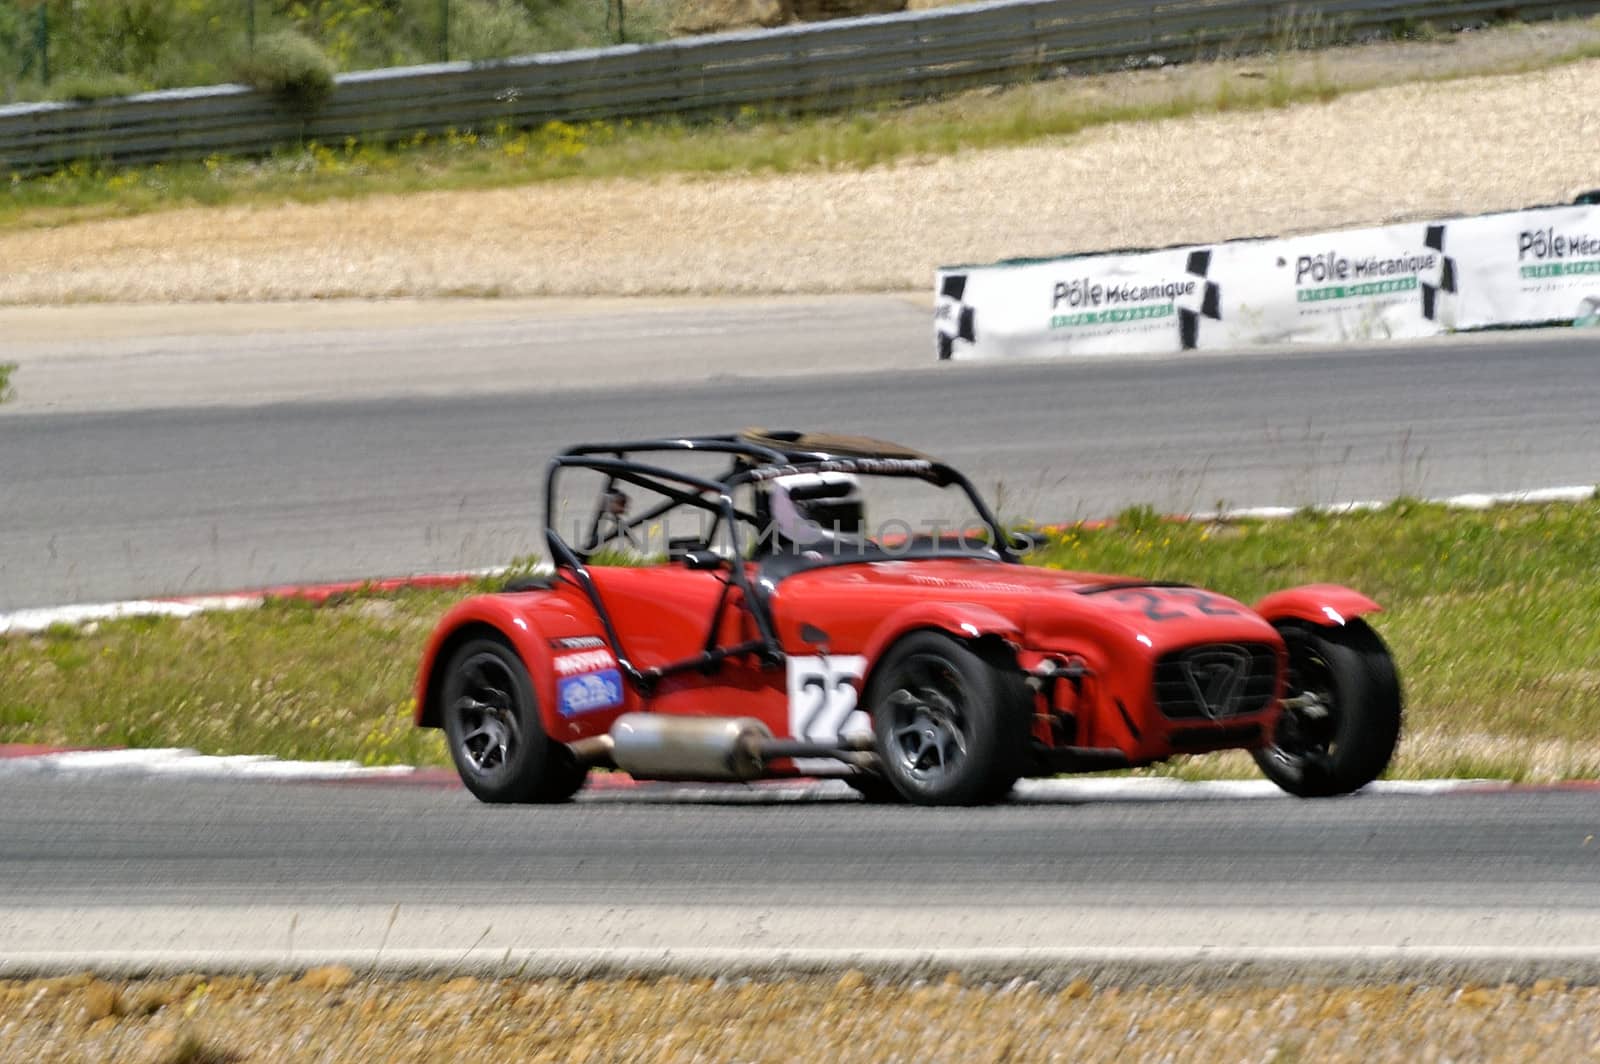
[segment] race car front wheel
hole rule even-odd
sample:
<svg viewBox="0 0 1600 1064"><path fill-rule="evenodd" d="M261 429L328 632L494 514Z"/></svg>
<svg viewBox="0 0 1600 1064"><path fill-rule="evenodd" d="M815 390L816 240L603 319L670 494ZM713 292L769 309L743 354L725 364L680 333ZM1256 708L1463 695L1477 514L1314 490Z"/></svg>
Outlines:
<svg viewBox="0 0 1600 1064"><path fill-rule="evenodd" d="M937 632L916 632L897 643L874 674L869 699L877 750L884 778L904 798L917 804L944 805L982 804L1003 799L1021 774L1028 747L1028 704L1021 674L1006 670L1001 662L988 660L969 646Z"/></svg>
<svg viewBox="0 0 1600 1064"><path fill-rule="evenodd" d="M1269 746L1253 754L1265 775L1284 790L1300 797L1326 797L1351 793L1378 778L1388 766L1398 743L1402 713L1401 689L1390 654L1376 633L1361 620L1337 627L1285 624L1280 628L1288 653L1288 679L1283 711Z"/></svg>
<svg viewBox="0 0 1600 1064"><path fill-rule="evenodd" d="M443 683L442 703L445 731L454 763L466 788L480 800L491 803L548 803L566 801L583 785L587 772L564 745L550 740L544 732L528 671L512 647L495 638L479 638L466 642L451 656Z"/></svg>

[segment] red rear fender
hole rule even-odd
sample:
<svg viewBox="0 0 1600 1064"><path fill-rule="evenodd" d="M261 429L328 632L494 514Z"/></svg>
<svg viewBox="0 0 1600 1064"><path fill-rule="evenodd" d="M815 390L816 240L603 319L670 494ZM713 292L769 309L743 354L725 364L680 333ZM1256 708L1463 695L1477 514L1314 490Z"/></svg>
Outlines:
<svg viewBox="0 0 1600 1064"><path fill-rule="evenodd" d="M528 669L547 728L553 728L559 719L554 709L553 642L565 638L599 636L602 628L587 603L576 604L563 595L544 592L520 594L480 595L459 603L444 616L427 643L416 683L414 719L417 726L442 727L438 703L440 674L458 646L480 634L498 637L511 645Z"/></svg>
<svg viewBox="0 0 1600 1064"><path fill-rule="evenodd" d="M1270 622L1289 620L1301 620L1320 625L1342 626L1352 619L1371 613L1381 612L1382 608L1377 602L1351 589L1339 585L1325 584L1313 584L1274 592L1259 601L1254 608L1262 617Z"/></svg>

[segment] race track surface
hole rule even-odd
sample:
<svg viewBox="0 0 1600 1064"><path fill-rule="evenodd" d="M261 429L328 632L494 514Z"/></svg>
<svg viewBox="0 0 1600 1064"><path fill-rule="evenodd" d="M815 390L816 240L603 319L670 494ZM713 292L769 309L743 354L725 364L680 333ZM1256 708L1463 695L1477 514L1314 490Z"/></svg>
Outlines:
<svg viewBox="0 0 1600 1064"><path fill-rule="evenodd" d="M381 785L247 784L30 778L0 781L0 938L12 958L94 949L312 955L336 950L644 950L920 949L924 950L1254 948L1581 951L1600 959L1600 846L1594 843L1600 808L1592 793L1548 792L1372 797L1319 802L1279 799L1152 802L1014 803L993 809L943 810L871 807L850 798L785 804L655 803L636 794L587 797L565 808L484 807L456 788Z"/></svg>
<svg viewBox="0 0 1600 1064"><path fill-rule="evenodd" d="M1600 344L1579 331L1164 360L940 364L932 360L927 311L899 296L771 307L696 308L358 332L222 333L196 338L88 338L22 348L18 403L0 409L0 609L490 566L540 549L538 495L544 460L559 447L581 440L787 426L869 433L923 448L964 468L1006 515L1056 521L1105 516L1131 503L1182 510L1508 490L1594 482L1600 465Z"/></svg>

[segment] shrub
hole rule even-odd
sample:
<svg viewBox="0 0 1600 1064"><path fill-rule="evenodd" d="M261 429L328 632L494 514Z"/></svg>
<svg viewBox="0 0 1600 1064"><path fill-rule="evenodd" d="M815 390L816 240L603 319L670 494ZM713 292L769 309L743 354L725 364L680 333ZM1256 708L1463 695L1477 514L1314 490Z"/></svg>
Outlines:
<svg viewBox="0 0 1600 1064"><path fill-rule="evenodd" d="M331 93L334 85L335 66L315 42L297 31L284 30L263 37L257 44L254 52L240 63L238 74L243 82L261 91L273 94L295 108L310 111L321 105Z"/></svg>
<svg viewBox="0 0 1600 1064"><path fill-rule="evenodd" d="M50 96L56 100L85 102L111 98L129 96L142 91L142 86L132 78L122 74L92 74L74 73L56 80L50 87Z"/></svg>

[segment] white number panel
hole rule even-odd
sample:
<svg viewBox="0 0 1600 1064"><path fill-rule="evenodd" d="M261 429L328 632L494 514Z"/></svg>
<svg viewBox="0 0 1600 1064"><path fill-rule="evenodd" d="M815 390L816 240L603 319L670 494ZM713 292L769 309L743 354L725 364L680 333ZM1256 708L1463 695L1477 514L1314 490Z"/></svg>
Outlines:
<svg viewBox="0 0 1600 1064"><path fill-rule="evenodd" d="M858 655L789 657L787 669L790 738L832 743L844 736L871 735L871 724L867 713L857 708L857 693L854 683L864 675L867 659ZM828 759L796 759L795 764L802 771L837 769L839 763Z"/></svg>

